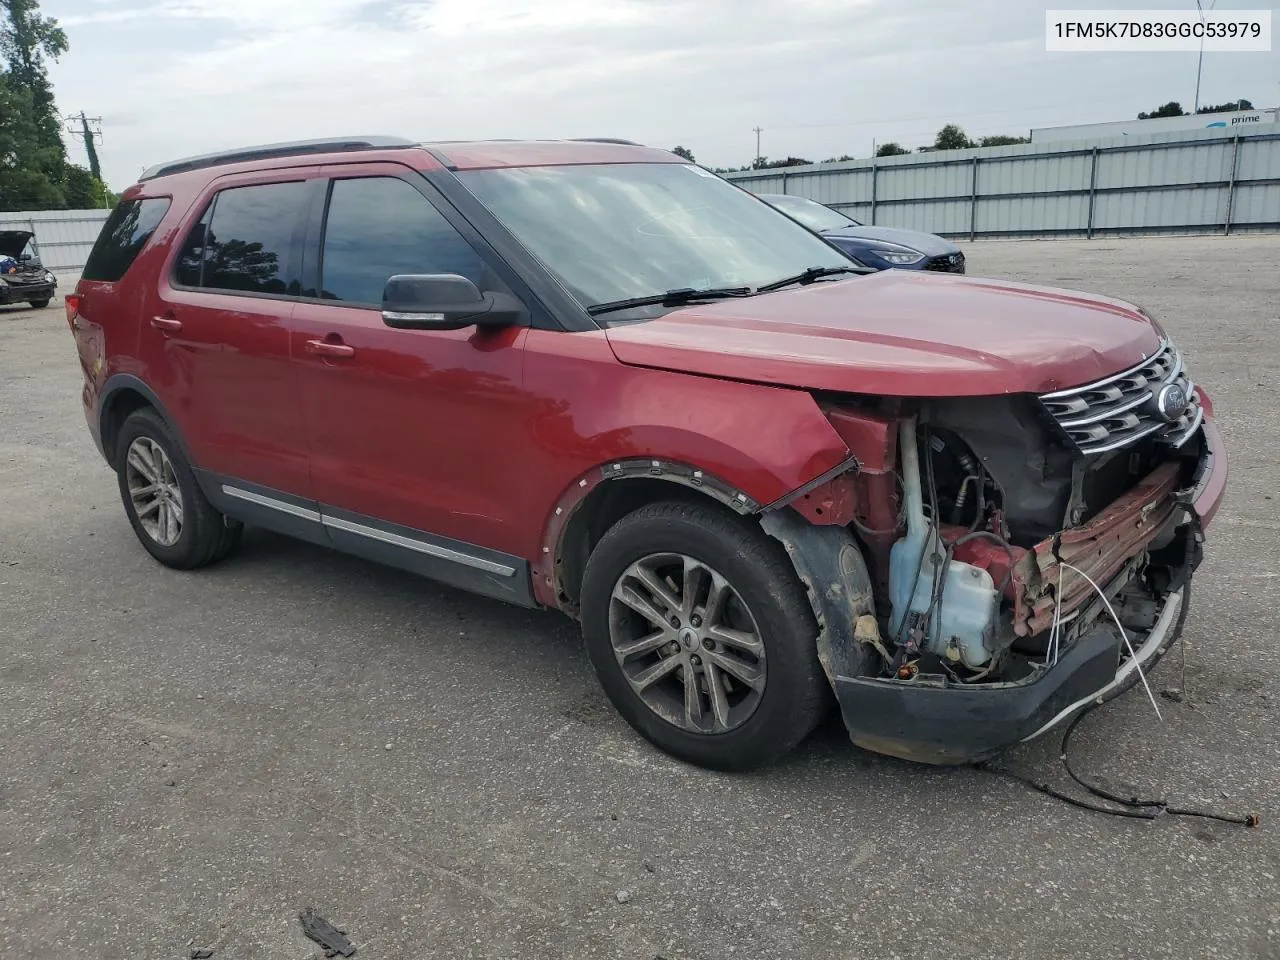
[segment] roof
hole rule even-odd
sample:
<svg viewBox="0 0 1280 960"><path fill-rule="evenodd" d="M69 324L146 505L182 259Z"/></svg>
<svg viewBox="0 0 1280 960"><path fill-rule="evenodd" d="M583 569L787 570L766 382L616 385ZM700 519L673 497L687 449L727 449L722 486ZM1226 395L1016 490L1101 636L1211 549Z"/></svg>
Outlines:
<svg viewBox="0 0 1280 960"><path fill-rule="evenodd" d="M600 138L587 140L550 140L524 141L504 140L469 142L429 143L422 145L450 169L463 170L494 168L604 163L622 163L687 162L668 151L644 146L630 142Z"/></svg>
<svg viewBox="0 0 1280 960"><path fill-rule="evenodd" d="M366 136L316 139L250 146L174 160L152 166L140 175L139 182L208 168L259 163L305 157L312 162L323 161L326 157L402 150L427 154L438 163L455 170L596 163L684 162L681 158L662 150L642 146L629 141L606 138L573 140L523 141L508 140L424 143L392 136Z"/></svg>

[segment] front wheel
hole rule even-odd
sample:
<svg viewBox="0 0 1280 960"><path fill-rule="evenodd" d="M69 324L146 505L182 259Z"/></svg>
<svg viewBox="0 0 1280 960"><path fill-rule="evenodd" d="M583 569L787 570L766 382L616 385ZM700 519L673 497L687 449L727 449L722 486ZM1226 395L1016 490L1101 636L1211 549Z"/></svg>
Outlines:
<svg viewBox="0 0 1280 960"><path fill-rule="evenodd" d="M47 297L45 298L39 298L28 301L30 306L36 309L42 309L48 306L52 299Z"/></svg>
<svg viewBox="0 0 1280 960"><path fill-rule="evenodd" d="M754 525L708 505L664 501L638 509L608 531L590 555L582 586L581 615L588 654L606 694L634 729L664 751L689 762L714 769L739 770L764 765L796 747L816 726L830 698L816 652L816 624L804 590L782 548Z"/></svg>

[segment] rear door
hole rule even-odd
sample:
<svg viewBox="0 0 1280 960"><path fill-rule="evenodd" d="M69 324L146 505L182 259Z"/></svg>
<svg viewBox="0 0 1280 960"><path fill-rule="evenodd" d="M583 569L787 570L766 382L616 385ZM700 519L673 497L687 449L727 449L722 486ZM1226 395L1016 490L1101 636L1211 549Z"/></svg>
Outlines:
<svg viewBox="0 0 1280 960"><path fill-rule="evenodd" d="M297 298L302 236L311 178L317 176L316 168L221 178L205 191L193 208L201 213L178 245L146 315L140 346L150 372L151 385L180 426L195 464L225 493L256 489L256 497L276 492L304 498L309 494L308 454L295 373L290 363L289 322Z"/></svg>
<svg viewBox="0 0 1280 960"><path fill-rule="evenodd" d="M354 164L328 168L333 178L307 247L319 258L293 320L293 343L312 454L313 488L331 538L360 553L362 540L447 560L482 576L479 584L437 565L429 575L510 599L517 582L509 556L526 521L519 516L519 456L530 411L522 386L523 347L528 327L439 331L392 329L382 321L380 300L387 278L397 274L451 273L466 276L484 290L513 292L498 272L506 270L416 172L392 164Z"/></svg>

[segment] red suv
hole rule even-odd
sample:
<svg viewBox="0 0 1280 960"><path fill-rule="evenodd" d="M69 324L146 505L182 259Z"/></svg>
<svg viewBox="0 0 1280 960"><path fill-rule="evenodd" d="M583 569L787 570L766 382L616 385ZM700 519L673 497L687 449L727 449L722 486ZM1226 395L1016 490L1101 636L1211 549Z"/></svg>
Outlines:
<svg viewBox="0 0 1280 960"><path fill-rule="evenodd" d="M591 661L610 700L637 731L671 754L714 768L746 768L785 753L809 734L835 696L853 741L872 750L937 764L971 761L1036 735L1132 684L1181 631L1206 525L1224 494L1226 462L1207 396L1189 380L1176 346L1144 310L1115 300L998 281L898 271L867 274L815 233L731 184L668 153L618 141L435 143L371 138L276 145L167 163L145 173L111 215L66 310L84 368L83 403L92 435L117 476L125 511L141 543L161 564L189 570L224 558L249 523L371 558L511 603L558 608L581 621Z"/></svg>

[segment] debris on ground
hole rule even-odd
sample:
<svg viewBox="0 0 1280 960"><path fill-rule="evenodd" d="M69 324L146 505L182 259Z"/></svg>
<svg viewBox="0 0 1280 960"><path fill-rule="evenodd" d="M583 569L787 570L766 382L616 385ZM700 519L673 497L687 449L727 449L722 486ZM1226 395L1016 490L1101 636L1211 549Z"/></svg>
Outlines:
<svg viewBox="0 0 1280 960"><path fill-rule="evenodd" d="M1160 691L1160 696L1165 699L1178 703L1183 702L1183 695L1180 689L1176 688L1168 688Z"/></svg>
<svg viewBox="0 0 1280 960"><path fill-rule="evenodd" d="M615 898L619 904L624 904L630 902L633 898L633 892L624 889L619 891L615 894Z"/></svg>
<svg viewBox="0 0 1280 960"><path fill-rule="evenodd" d="M211 949L194 949L190 951L189 956L190 960L208 960L213 957L214 951Z"/></svg>
<svg viewBox="0 0 1280 960"><path fill-rule="evenodd" d="M309 907L300 914L299 918L304 934L323 948L327 957L341 956L350 957L356 953L356 948L346 936L346 931L339 929L315 913L314 909Z"/></svg>

